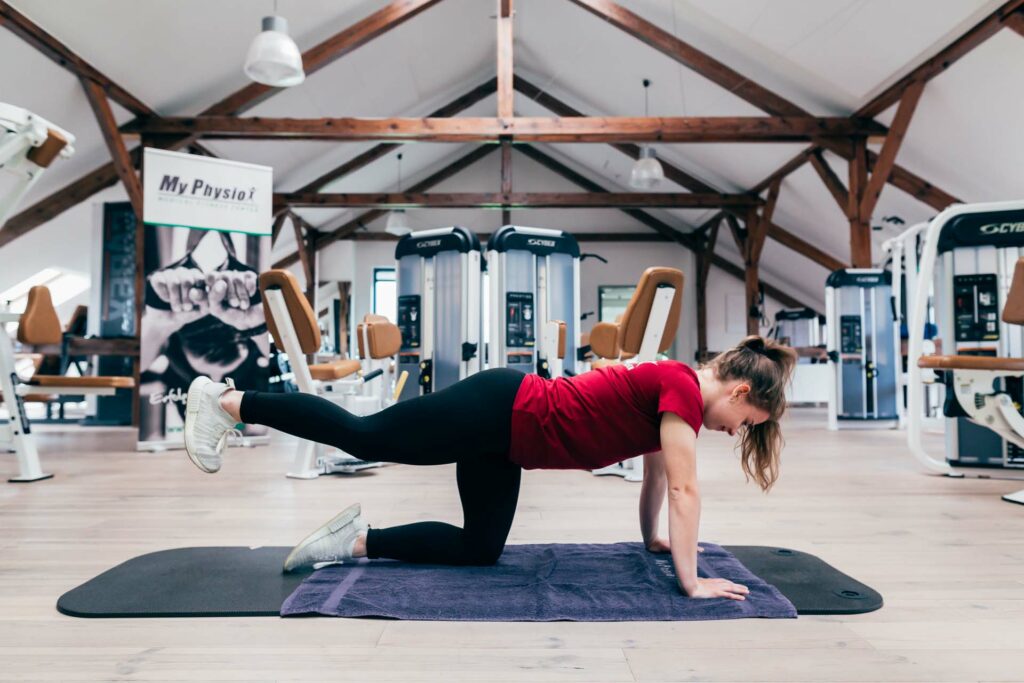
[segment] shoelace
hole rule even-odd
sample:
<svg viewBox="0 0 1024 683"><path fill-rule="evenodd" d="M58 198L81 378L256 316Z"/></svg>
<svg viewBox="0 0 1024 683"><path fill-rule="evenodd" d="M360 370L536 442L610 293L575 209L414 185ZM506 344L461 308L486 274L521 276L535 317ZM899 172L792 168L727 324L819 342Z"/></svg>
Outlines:
<svg viewBox="0 0 1024 683"><path fill-rule="evenodd" d="M217 453L220 454L226 446L227 441L230 436L235 436L241 439L244 435L238 428L232 428L224 431L217 443Z"/></svg>

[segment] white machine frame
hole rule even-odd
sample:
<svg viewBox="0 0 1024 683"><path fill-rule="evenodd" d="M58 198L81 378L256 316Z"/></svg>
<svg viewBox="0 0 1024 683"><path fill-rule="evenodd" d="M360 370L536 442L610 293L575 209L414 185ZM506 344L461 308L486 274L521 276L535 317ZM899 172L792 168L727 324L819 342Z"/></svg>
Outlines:
<svg viewBox="0 0 1024 683"><path fill-rule="evenodd" d="M68 158L73 154L75 137L70 133L41 117L22 108L0 102L0 169L11 172L19 176L10 189L0 197L0 227L4 224L7 218L38 181L46 169L30 161L27 155L32 148L39 147L47 141L51 130L58 132L68 142L59 153L60 157Z"/></svg>
<svg viewBox="0 0 1024 683"><path fill-rule="evenodd" d="M559 321L549 319L548 311L550 307L548 281L552 260L550 254L541 258L542 264L538 264L536 286L536 304L537 336L536 357L538 361L547 361L550 378L562 377L567 364L575 375L581 370L575 351L568 360L559 355ZM501 300L501 293L509 290L506 280L507 266L507 252L488 249L487 262L489 287L487 294L490 310L490 319L488 323L488 366L496 367L502 364L498 361L507 353L505 342L505 302ZM581 303L580 296L580 263L578 257L573 259L573 304L572 309L575 319L569 329L577 341L571 348L578 348ZM515 225L515 232L540 238L563 238L564 231L530 227Z"/></svg>
<svg viewBox="0 0 1024 683"><path fill-rule="evenodd" d="M929 222L922 222L912 226L901 234L882 243L882 252L888 256L877 267L884 268L886 259L891 260L894 306L897 319L894 325L893 341L894 345L894 358L900 359L902 355L901 324L907 323L908 335L910 330L909 321L903 316L904 294L911 300L916 289L921 266L918 249L918 240L928 228ZM908 407L906 399L909 373L909 365L907 373L898 368L896 377L897 405L900 429L906 428L907 424ZM927 390L924 407L928 413L941 405L944 388L941 383L924 380ZM930 431L940 431L944 429L941 413L936 411L934 416L922 415L923 425ZM930 340L924 340L924 352L929 355L935 352L935 344ZM905 279L905 290L901 283Z"/></svg>
<svg viewBox="0 0 1024 683"><path fill-rule="evenodd" d="M0 449L15 451L20 474L7 480L16 484L52 478L54 474L43 472L37 447L22 397L34 393L43 393L49 395L86 395L109 396L114 394L117 389L110 387L50 386L36 387L23 383L16 373L14 345L6 326L11 323L20 323L21 313L2 312L0 316L0 393L9 416L7 424L0 425Z"/></svg>
<svg viewBox="0 0 1024 683"><path fill-rule="evenodd" d="M917 363L925 353L923 334L929 290L934 279L938 256L938 240L943 227L956 216L977 213L1024 209L1024 201L1010 201L978 204L964 204L952 206L943 211L928 224L920 260L920 267L910 309L910 334L908 346L908 379L907 438L910 452L928 473L952 477L981 476L992 478L1018 479L1024 477L1024 472L986 469L980 475L975 471L955 467L942 458L936 458L927 451L922 438L924 429L923 408L924 395L923 370ZM1024 421L1012 406L1012 402L1008 396L992 389L993 381L999 377L1022 376L1023 372L954 370L954 390L965 399L959 402L973 420L991 429L1011 442L1024 447ZM1024 490L1003 497L1010 502L1024 502ZM955 349L944 349L944 353L955 354Z"/></svg>
<svg viewBox="0 0 1024 683"><path fill-rule="evenodd" d="M476 248L460 254L460 305L465 313L459 333L462 342L475 345L476 351L471 358L459 360L459 381L479 372L483 366L483 329L481 314L483 277L481 269L481 252ZM431 390L439 390L435 384L438 368L435 362L434 339L436 299L435 257L421 257L419 292L421 307L420 345L417 351L421 362L431 361ZM454 229L447 227L413 232L402 239L421 240L450 235ZM402 270L400 259L397 268L397 286L400 297L402 289ZM471 286L470 277L476 281L476 286Z"/></svg>
<svg viewBox="0 0 1024 683"><path fill-rule="evenodd" d="M279 288L267 288L264 294L292 371L292 377L301 392L329 399L358 415L372 414L383 408L388 402L382 398L385 394L361 394L360 390L377 375L373 372L363 373L329 382L313 380L291 318L284 295ZM297 445L292 467L286 473L286 477L300 479L315 479L323 474L340 473L348 474L371 467L380 467L383 463L361 460L343 452L338 456L328 456L325 445L301 438ZM386 363L384 368L376 368L386 377ZM364 330L364 349L369 347Z"/></svg>

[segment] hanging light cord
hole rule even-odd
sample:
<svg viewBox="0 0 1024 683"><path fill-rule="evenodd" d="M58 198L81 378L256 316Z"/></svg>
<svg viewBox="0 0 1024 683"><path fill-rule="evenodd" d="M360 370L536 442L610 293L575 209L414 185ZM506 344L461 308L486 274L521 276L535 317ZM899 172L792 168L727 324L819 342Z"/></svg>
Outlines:
<svg viewBox="0 0 1024 683"><path fill-rule="evenodd" d="M401 164L403 155L400 152L397 156L398 164L398 193L400 194L402 191L402 183Z"/></svg>

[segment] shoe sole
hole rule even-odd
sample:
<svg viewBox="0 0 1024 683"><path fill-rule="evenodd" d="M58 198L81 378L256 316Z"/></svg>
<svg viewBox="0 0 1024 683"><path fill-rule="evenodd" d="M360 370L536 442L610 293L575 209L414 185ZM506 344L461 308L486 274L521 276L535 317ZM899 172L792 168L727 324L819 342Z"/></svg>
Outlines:
<svg viewBox="0 0 1024 683"><path fill-rule="evenodd" d="M203 464L201 460L195 452L194 446L190 438L194 427L194 422L195 418L189 408L190 405L198 405L202 389L207 383L212 381L205 377L197 377L191 383L188 391L186 405L185 423L183 429L184 441L185 449L189 458L197 468L206 473L216 473L218 469L211 469Z"/></svg>
<svg viewBox="0 0 1024 683"><path fill-rule="evenodd" d="M284 571L289 572L301 567L297 566L290 566L293 560L300 550L349 524L361 514L361 503L355 503L343 510L326 523L311 533L292 549L284 563Z"/></svg>

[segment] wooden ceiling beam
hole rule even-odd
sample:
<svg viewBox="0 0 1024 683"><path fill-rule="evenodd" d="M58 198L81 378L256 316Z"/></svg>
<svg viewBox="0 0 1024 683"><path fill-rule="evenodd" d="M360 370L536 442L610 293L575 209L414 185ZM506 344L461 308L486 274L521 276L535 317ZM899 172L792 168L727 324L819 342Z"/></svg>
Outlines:
<svg viewBox="0 0 1024 683"><path fill-rule="evenodd" d="M708 143L713 142L790 142L832 137L872 136L886 133L885 127L873 122L837 117L515 117L510 119L477 117L437 118L324 118L312 119L220 116L174 117L129 122L121 132L177 136L182 135L209 138L367 140L449 142L497 142L506 137L523 142L603 143L624 142Z"/></svg>
<svg viewBox="0 0 1024 683"><path fill-rule="evenodd" d="M876 161L861 202L860 213L866 220L870 220L879 197L892 172L896 158L926 83L924 80L911 82L902 94L897 111Z"/></svg>
<svg viewBox="0 0 1024 683"><path fill-rule="evenodd" d="M0 247L27 233L100 191L116 184L120 178L113 162L108 162L33 204L7 220L0 232ZM141 149L136 147L130 153L133 164L137 165L141 155Z"/></svg>
<svg viewBox="0 0 1024 683"><path fill-rule="evenodd" d="M646 243L655 242L664 243L673 241L663 235L651 232L574 232L566 229L578 242L615 243ZM397 242L400 237L384 232L357 232L343 239L352 241ZM488 233L477 233L481 242L486 242L492 235Z"/></svg>
<svg viewBox="0 0 1024 683"><path fill-rule="evenodd" d="M513 86L514 60L513 52L514 30L513 0L496 0L498 7L497 22L497 115L501 118L514 118L514 90Z"/></svg>
<svg viewBox="0 0 1024 683"><path fill-rule="evenodd" d="M1006 27L1016 32L1022 36L1024 36L1024 10L1018 10L1004 21Z"/></svg>
<svg viewBox="0 0 1024 683"><path fill-rule="evenodd" d="M772 221L768 227L768 237L793 250L825 268L831 271L846 266L839 260L798 237ZM580 117L585 115L547 92L541 90L525 79L516 75L515 82L516 89L522 94L560 116ZM717 192L716 188L676 167L664 159L660 159L666 178L694 192ZM634 159L639 157L640 147L632 144L613 144L612 147ZM694 232L700 232L708 230L718 225L726 217L722 211L713 216ZM806 152L799 156L799 164L804 163L808 157ZM765 186L770 186L772 178Z"/></svg>
<svg viewBox="0 0 1024 683"><path fill-rule="evenodd" d="M304 69L308 75L436 4L441 0L397 0L303 53ZM52 193L9 219L0 233L0 247L21 236L102 190L114 185L119 180L114 164L110 162L100 166L64 187ZM203 111L204 115L238 114L260 103L279 90L258 84L251 84L240 89ZM194 137L189 135L166 140L161 147L174 150L195 143ZM142 153L137 148L132 151L132 161L137 166ZM13 15L9 12L4 15L4 25L11 29Z"/></svg>
<svg viewBox="0 0 1024 683"><path fill-rule="evenodd" d="M374 161L384 156L402 145L399 143L381 143L310 182L296 190L298 193L317 192L330 183L365 167ZM429 114L429 118L453 117L462 111L477 103L495 92L497 78L492 78Z"/></svg>
<svg viewBox="0 0 1024 683"><path fill-rule="evenodd" d="M809 158L812 165L826 187L837 203L844 216L848 217L849 207L849 198L847 190L842 181L824 158L821 150L815 149Z"/></svg>
<svg viewBox="0 0 1024 683"><path fill-rule="evenodd" d="M798 106L752 81L717 60L610 0L569 0L575 4L663 53L763 111L778 116L807 116L807 112Z"/></svg>
<svg viewBox="0 0 1024 683"><path fill-rule="evenodd" d="M854 113L854 117L867 117L874 118L900 100L908 86L916 81L926 82L948 69L955 63L1004 27L1019 23L1017 18L1010 24L1006 23L1024 6L1024 0L1008 0L988 16L936 54L926 60L872 99Z"/></svg>
<svg viewBox="0 0 1024 683"><path fill-rule="evenodd" d="M49 59L78 77L95 83L103 89L109 98L136 116L155 116L156 112L90 64L52 35L41 28L6 2L0 0L0 25L4 26Z"/></svg>
<svg viewBox="0 0 1024 683"><path fill-rule="evenodd" d="M815 246L783 228L774 222L769 222L767 228L768 237L782 245L802 255L830 272L836 270L849 267L849 264L834 257Z"/></svg>
<svg viewBox="0 0 1024 683"><path fill-rule="evenodd" d="M682 232L644 211L637 209L619 209L624 213L653 229L660 235L696 253L702 249L703 240L699 235ZM531 145L524 145L516 149L586 190L595 193L605 192L605 188L583 176ZM734 264L717 254L711 253L709 257L712 264L740 281L745 281L745 269ZM780 289L761 281L761 285L766 293L787 306L801 307L806 305Z"/></svg>
<svg viewBox="0 0 1024 683"><path fill-rule="evenodd" d="M141 227L143 219L143 193L140 179L135 171L135 165L118 130L117 124L103 87L95 81L81 77L81 82L90 105L95 115L105 143L111 155L115 169L126 190L138 223Z"/></svg>
<svg viewBox="0 0 1024 683"><path fill-rule="evenodd" d="M497 149L493 146L480 146L410 187L408 192L421 193L459 173ZM335 242L346 238L372 221L386 214L386 210L375 209L363 213L330 232L321 232L315 241L314 250L318 252ZM297 262L299 258L298 253L293 253L274 263L273 268L284 268Z"/></svg>
<svg viewBox="0 0 1024 683"><path fill-rule="evenodd" d="M517 147L518 151L569 181L587 191L594 194L607 194L607 189L579 173L532 145L522 145ZM682 232L642 210L633 208L619 208L622 212L654 230L658 233L670 240L692 249L699 248L697 236Z"/></svg>
<svg viewBox="0 0 1024 683"><path fill-rule="evenodd" d="M332 193L278 194L274 196L274 203L294 207L348 207L390 209L439 208L478 208L499 209L504 206L512 208L629 208L655 207L676 208L738 208L755 206L762 202L758 198L745 195L683 193L614 193L610 192L588 193L533 192L525 193L478 192L474 193Z"/></svg>
<svg viewBox="0 0 1024 683"><path fill-rule="evenodd" d="M547 92L542 90L520 76L515 76L514 83L516 90L528 98L536 102L558 116L563 117L584 117L585 114L575 109ZM666 178L671 181L693 192L717 192L718 190L700 179L682 170L663 159L660 159ZM611 146L626 155L637 160L640 156L641 147L630 143L612 143Z"/></svg>

